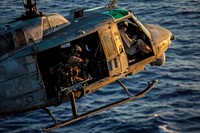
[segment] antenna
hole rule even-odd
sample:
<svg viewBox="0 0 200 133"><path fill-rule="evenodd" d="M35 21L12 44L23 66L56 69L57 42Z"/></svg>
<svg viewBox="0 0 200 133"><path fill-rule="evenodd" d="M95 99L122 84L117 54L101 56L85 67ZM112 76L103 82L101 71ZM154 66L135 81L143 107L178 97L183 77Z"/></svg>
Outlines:
<svg viewBox="0 0 200 133"><path fill-rule="evenodd" d="M108 4L108 8L111 9L112 9L117 6L114 5L117 3L117 0L111 0Z"/></svg>

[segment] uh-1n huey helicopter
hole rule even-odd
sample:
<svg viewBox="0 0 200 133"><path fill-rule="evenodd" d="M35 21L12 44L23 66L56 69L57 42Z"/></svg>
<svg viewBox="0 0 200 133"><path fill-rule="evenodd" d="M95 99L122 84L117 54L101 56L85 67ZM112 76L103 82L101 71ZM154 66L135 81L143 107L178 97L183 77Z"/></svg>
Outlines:
<svg viewBox="0 0 200 133"><path fill-rule="evenodd" d="M175 37L170 31L162 27L150 24L142 24L131 11L115 6L116 0L112 0L107 6L90 9L75 9L69 16L65 17L56 13L46 13L38 12L36 6L36 1L28 0L25 2L22 0L26 12L22 16L0 26L0 116L3 117L13 114L39 109L43 109L52 117L54 124L44 129L46 131L61 127L115 106L134 100L144 95L155 86L157 80L148 83L147 88L135 95L131 95L127 88L119 79L125 76L133 75L143 70L145 66L149 64L159 66L165 63L165 52L170 46ZM76 100L105 86L115 81L121 85L123 89L127 92L128 96L127 98L82 114L77 114ZM62 122L57 122L54 116L47 107L52 106L56 106L68 101L71 103L73 118ZM74 60L76 65L70 65Z"/></svg>

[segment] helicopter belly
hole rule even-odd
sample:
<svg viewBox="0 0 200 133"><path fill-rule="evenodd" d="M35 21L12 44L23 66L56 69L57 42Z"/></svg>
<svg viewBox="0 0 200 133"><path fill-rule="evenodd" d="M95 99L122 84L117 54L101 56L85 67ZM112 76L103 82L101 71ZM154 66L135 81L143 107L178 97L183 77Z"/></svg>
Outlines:
<svg viewBox="0 0 200 133"><path fill-rule="evenodd" d="M17 59L9 59L0 63L0 112L0 116L11 114L17 112L33 109L45 102L45 92L43 88L41 79L39 75L39 73L32 57L30 56L28 57Z"/></svg>

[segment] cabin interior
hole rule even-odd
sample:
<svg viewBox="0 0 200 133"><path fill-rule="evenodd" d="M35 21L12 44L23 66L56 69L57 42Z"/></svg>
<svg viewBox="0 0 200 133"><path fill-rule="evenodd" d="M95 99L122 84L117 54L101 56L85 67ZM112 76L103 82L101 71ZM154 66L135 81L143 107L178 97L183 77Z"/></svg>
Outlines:
<svg viewBox="0 0 200 133"><path fill-rule="evenodd" d="M92 79L88 82L92 83L108 76L109 76L108 70L107 67L105 55L99 38L98 32L96 32L89 35L79 39L72 41L61 46L50 49L42 52L37 55L37 60L38 64L44 84L46 89L47 97L48 98L56 97L57 95L55 88L55 86L58 86L67 87L82 81L82 80L77 81L74 79L76 75L77 76L84 80L88 79ZM83 59L83 63L80 64L80 72L76 72L79 70L76 70L67 64L67 62L72 53L72 48L74 45L78 45L82 48L82 52L80 53L80 57Z"/></svg>

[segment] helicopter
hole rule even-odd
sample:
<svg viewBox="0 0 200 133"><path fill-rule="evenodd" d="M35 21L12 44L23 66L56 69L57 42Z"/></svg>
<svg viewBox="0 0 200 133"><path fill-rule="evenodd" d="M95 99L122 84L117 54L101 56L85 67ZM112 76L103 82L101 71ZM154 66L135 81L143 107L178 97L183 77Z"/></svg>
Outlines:
<svg viewBox="0 0 200 133"><path fill-rule="evenodd" d="M113 107L118 106L127 102L135 100L143 96L151 90L159 80L154 80L148 83L147 88L135 95L130 94L128 88L119 80L126 76L132 76L138 73L144 69L146 65L159 66L164 65L166 58L165 53L170 46L175 37L170 31L160 26L151 24L142 24L137 18L132 11L116 6L116 0L112 0L106 6L89 9L78 8L73 10L69 16L65 17L57 13L48 13L38 12L36 5L37 1L28 0L26 1L22 0L26 12L18 18L0 25L0 117L4 117L22 112L26 112L41 109L45 110L52 119L54 124L48 127L44 128L44 131L49 131L64 126ZM117 82L124 89L128 96L127 98L118 101L88 112L83 114L79 114L76 104L76 100L80 99L88 94L92 93L113 82ZM73 118L62 122L58 122L48 107L53 106L57 107L65 102L70 102ZM69 64L69 57L78 55L81 61L75 67Z"/></svg>

